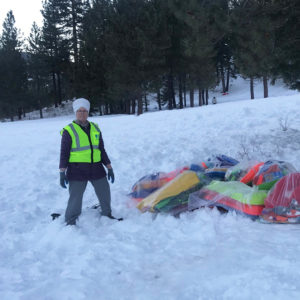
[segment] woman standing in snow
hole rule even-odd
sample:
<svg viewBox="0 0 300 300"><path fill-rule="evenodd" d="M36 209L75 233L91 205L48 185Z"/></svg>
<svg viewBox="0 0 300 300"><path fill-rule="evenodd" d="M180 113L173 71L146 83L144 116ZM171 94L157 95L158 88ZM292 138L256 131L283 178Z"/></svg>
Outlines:
<svg viewBox="0 0 300 300"><path fill-rule="evenodd" d="M97 124L87 121L90 106L90 102L83 98L73 101L73 107L76 118L72 123L64 127L61 133L62 137L61 141L60 162L59 166L60 172L60 184L64 189L69 182L69 198L67 208L65 214L65 220L68 225L75 225L77 217L81 214L83 194L86 188L88 181L92 183L100 204L103 216L115 219L111 213L111 199L109 181L114 182L114 174L111 163L105 150L101 132ZM108 171L108 180L106 178L106 172L103 166L104 164Z"/></svg>

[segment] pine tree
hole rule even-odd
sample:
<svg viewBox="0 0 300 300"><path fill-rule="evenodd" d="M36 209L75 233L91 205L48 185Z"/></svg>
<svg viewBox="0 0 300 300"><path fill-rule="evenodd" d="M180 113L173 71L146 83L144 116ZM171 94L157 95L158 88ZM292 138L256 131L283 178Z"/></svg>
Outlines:
<svg viewBox="0 0 300 300"><path fill-rule="evenodd" d="M82 30L80 34L80 50L79 61L80 71L78 75L78 85L81 95L88 97L94 106L98 107L100 113L102 113L102 106L105 106L105 113L109 113L109 109L108 104L113 97L109 88L108 81L109 73L113 62L112 55L114 54L107 50L108 39L110 28L110 8L112 4L107 0L93 0L90 7L85 14L83 20Z"/></svg>
<svg viewBox="0 0 300 300"><path fill-rule="evenodd" d="M63 75L67 76L67 70L69 69L70 53L70 42L67 38L67 32L64 26L64 20L66 13L65 0L46 0L43 4L42 14L44 18L42 30L42 41L41 45L46 58L46 61L49 74L52 78L52 96L54 100L55 107L61 104L63 95L63 82L64 78ZM65 82L70 79L65 78Z"/></svg>
<svg viewBox="0 0 300 300"><path fill-rule="evenodd" d="M144 72L145 78L144 89L152 93L156 93L159 111L162 109L162 94L166 76L168 72L168 67L166 64L166 58L167 50L170 46L167 22L168 22L168 11L169 9L166 1L160 0L153 0L146 2L145 8L144 37L143 41L144 47L143 59L144 65ZM165 98L165 102L169 102L169 98Z"/></svg>
<svg viewBox="0 0 300 300"><path fill-rule="evenodd" d="M272 76L274 65L274 60L276 53L275 32L276 24L272 19L271 14L273 7L273 0L267 0L263 1L257 0L242 0L240 1L234 1L233 12L231 16L231 27L232 29L236 47L234 50L235 62L241 74L245 77L250 78L250 83L253 84L253 79L258 78L263 78L264 88L264 98L268 97L268 86L267 79ZM251 99L253 96L251 92Z"/></svg>
<svg viewBox="0 0 300 300"><path fill-rule="evenodd" d="M114 60L108 59L112 64L107 78L107 82L110 90L119 97L113 97L121 99L122 103L114 103L115 105L124 107L127 112L131 111L127 108L132 107L132 112L135 112L135 103L138 102L138 114L142 114L142 104L145 84L147 75L146 69L147 65L146 56L146 29L148 22L144 20L147 18L146 11L146 1L126 0L113 1L113 4L108 24L110 28L107 35L107 42L105 43L106 53Z"/></svg>
<svg viewBox="0 0 300 300"><path fill-rule="evenodd" d="M17 113L20 120L26 104L27 94L27 80L26 67L24 59L22 56L21 48L22 44L19 38L19 32L15 26L15 19L12 11L9 11L3 24L3 30L0 42L0 99L1 113L2 117L8 117L12 120Z"/></svg>
<svg viewBox="0 0 300 300"><path fill-rule="evenodd" d="M189 0L184 2L184 3L178 0L169 0L177 18L179 18L182 22L188 26L184 31L182 44L184 45L184 52L182 58L184 68L181 67L187 75L187 86L190 91L191 106L194 106L194 89L199 88L199 105L207 104L208 92L205 100L203 96L204 91L216 85L215 59L217 51L215 45L222 38L219 31L214 28L216 21L212 18L215 17L212 11L210 2L205 1Z"/></svg>
<svg viewBox="0 0 300 300"><path fill-rule="evenodd" d="M29 85L29 92L31 100L33 109L39 109L40 113L40 117L43 118L42 107L43 105L50 104L49 94L50 94L49 86L51 83L48 76L46 60L47 62L47 57L46 57L42 47L42 31L34 21L28 41L27 51L28 57L28 74L30 78Z"/></svg>
<svg viewBox="0 0 300 300"><path fill-rule="evenodd" d="M63 27L65 28L66 32L70 38L70 44L71 52L70 52L72 59L72 80L71 82L72 94L76 96L80 91L80 82L78 77L79 67L79 56L80 38L80 34L82 30L82 25L84 14L88 12L89 6L89 1L75 0L62 0L60 6L60 10L64 12L62 19L63 19Z"/></svg>
<svg viewBox="0 0 300 300"><path fill-rule="evenodd" d="M271 16L276 22L275 36L276 52L274 61L273 74L275 78L282 77L287 85L291 88L300 90L300 14L300 2L296 0L287 0L285 1L278 1L274 3L275 8L274 9Z"/></svg>

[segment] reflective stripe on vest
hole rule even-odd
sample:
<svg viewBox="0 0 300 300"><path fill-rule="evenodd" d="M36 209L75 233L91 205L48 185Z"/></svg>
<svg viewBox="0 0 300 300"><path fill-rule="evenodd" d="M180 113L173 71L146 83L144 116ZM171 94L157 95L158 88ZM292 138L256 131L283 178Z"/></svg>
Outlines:
<svg viewBox="0 0 300 300"><path fill-rule="evenodd" d="M90 122L90 140L89 140L88 136L81 127L77 124L73 122L65 127L61 132L62 135L63 130L67 130L72 138L72 146L70 151L70 155L69 162L85 162L90 163L92 162L91 157L93 151L93 158L93 162L101 162L101 152L99 148L99 142L101 133L99 127L94 123ZM93 150L91 150L91 146L92 146ZM91 145L90 142L91 141L92 145ZM80 138L81 135L81 140Z"/></svg>

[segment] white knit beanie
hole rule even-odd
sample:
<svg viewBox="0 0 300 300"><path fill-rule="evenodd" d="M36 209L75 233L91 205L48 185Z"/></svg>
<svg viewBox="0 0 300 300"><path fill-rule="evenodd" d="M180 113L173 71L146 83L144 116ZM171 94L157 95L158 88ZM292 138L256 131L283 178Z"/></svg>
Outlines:
<svg viewBox="0 0 300 300"><path fill-rule="evenodd" d="M73 103L73 108L75 115L77 111L77 110L82 107L86 109L89 113L90 107L90 102L87 100L83 98L78 98L80 99L76 99Z"/></svg>

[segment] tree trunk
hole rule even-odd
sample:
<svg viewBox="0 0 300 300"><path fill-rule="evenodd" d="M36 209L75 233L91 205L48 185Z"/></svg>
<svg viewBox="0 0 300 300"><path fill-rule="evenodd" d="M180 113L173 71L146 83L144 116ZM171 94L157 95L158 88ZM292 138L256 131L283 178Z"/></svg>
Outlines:
<svg viewBox="0 0 300 300"><path fill-rule="evenodd" d="M43 117L42 105L40 95L40 79L38 75L37 77L37 88L38 106L40 116L41 120Z"/></svg>
<svg viewBox="0 0 300 300"><path fill-rule="evenodd" d="M174 82L174 78L172 75L171 86L171 92L172 98L173 108L176 108L176 101L175 97Z"/></svg>
<svg viewBox="0 0 300 300"><path fill-rule="evenodd" d="M61 83L61 77L60 72L57 72L57 84L58 90L57 88L58 92L58 104L61 105L62 103L62 98Z"/></svg>
<svg viewBox="0 0 300 300"><path fill-rule="evenodd" d="M145 91L144 97L145 107L145 111L148 112L148 106L147 95Z"/></svg>
<svg viewBox="0 0 300 300"><path fill-rule="evenodd" d="M220 68L221 76L222 88L223 94L226 90L225 83L225 78L223 66L221 66Z"/></svg>
<svg viewBox="0 0 300 300"><path fill-rule="evenodd" d="M254 82L253 77L250 77L250 91L251 99L254 99Z"/></svg>
<svg viewBox="0 0 300 300"><path fill-rule="evenodd" d="M183 104L182 89L182 77L180 73L178 77L179 81L179 108L181 109L183 108Z"/></svg>
<svg viewBox="0 0 300 300"><path fill-rule="evenodd" d="M171 93L171 74L169 74L167 84L167 92L168 104L168 108L169 110L173 109L173 105Z"/></svg>
<svg viewBox="0 0 300 300"><path fill-rule="evenodd" d="M55 73L53 70L52 75L53 90L53 94L55 103L54 102L56 108L57 106L58 108L57 97L57 93L56 82Z"/></svg>
<svg viewBox="0 0 300 300"><path fill-rule="evenodd" d="M183 79L183 89L184 103L184 107L188 106L187 105L186 100L186 74L184 74Z"/></svg>
<svg viewBox="0 0 300 300"><path fill-rule="evenodd" d="M40 118L43 119L43 113L42 108L39 100L39 110Z"/></svg>
<svg viewBox="0 0 300 300"><path fill-rule="evenodd" d="M74 59L73 76L73 85L75 85L75 90L79 89L77 88L76 88L78 84L77 80L78 66L78 46L77 27L77 22L76 5L76 1L74 0L71 1L72 13L71 11L72 17L72 39L74 55ZM77 91L75 91L75 96L77 93Z"/></svg>
<svg viewBox="0 0 300 300"><path fill-rule="evenodd" d="M204 88L201 92L202 96L202 104L205 105L205 92Z"/></svg>
<svg viewBox="0 0 300 300"><path fill-rule="evenodd" d="M268 98L268 80L266 76L264 76L263 79L264 95L264 98Z"/></svg>
<svg viewBox="0 0 300 300"><path fill-rule="evenodd" d="M190 107L194 107L194 89L192 88L190 88Z"/></svg>
<svg viewBox="0 0 300 300"><path fill-rule="evenodd" d="M200 87L199 86L198 94L199 106L202 106L202 102L203 104L202 99L202 91Z"/></svg>
<svg viewBox="0 0 300 300"><path fill-rule="evenodd" d="M131 113L134 114L135 114L136 108L136 99L135 99L131 101L132 103L132 107L131 105L132 109Z"/></svg>
<svg viewBox="0 0 300 300"><path fill-rule="evenodd" d="M131 100L127 99L125 101L125 112L126 114L130 114L130 101Z"/></svg>
<svg viewBox="0 0 300 300"><path fill-rule="evenodd" d="M140 94L138 96L138 102L137 115L141 115L143 112L143 95L141 91Z"/></svg>
<svg viewBox="0 0 300 300"><path fill-rule="evenodd" d="M174 90L173 77L172 72L170 72L168 78L168 109L170 109L170 110L176 107L175 94Z"/></svg>
<svg viewBox="0 0 300 300"><path fill-rule="evenodd" d="M108 115L109 113L109 106L107 102L105 105L105 114Z"/></svg>
<svg viewBox="0 0 300 300"><path fill-rule="evenodd" d="M22 118L22 108L19 107L18 110L18 119L21 120Z"/></svg>
<svg viewBox="0 0 300 300"><path fill-rule="evenodd" d="M206 105L208 105L208 100L209 96L208 93L208 89L206 89L206 98L205 102L206 100Z"/></svg>
<svg viewBox="0 0 300 300"><path fill-rule="evenodd" d="M159 110L162 110L161 103L161 97L160 90L158 87L157 92L157 101Z"/></svg>
<svg viewBox="0 0 300 300"><path fill-rule="evenodd" d="M218 66L216 64L216 75L218 83L220 82L220 75Z"/></svg>
<svg viewBox="0 0 300 300"><path fill-rule="evenodd" d="M121 100L119 106L119 113L123 114L123 112L124 114L126 109L125 106L125 101L123 100Z"/></svg>
<svg viewBox="0 0 300 300"><path fill-rule="evenodd" d="M226 92L230 91L229 90L229 86L230 72L230 66L228 66L227 71L226 86Z"/></svg>
<svg viewBox="0 0 300 300"><path fill-rule="evenodd" d="M108 113L110 114L114 114L115 112L115 106L112 104L108 104L108 111L109 109Z"/></svg>

